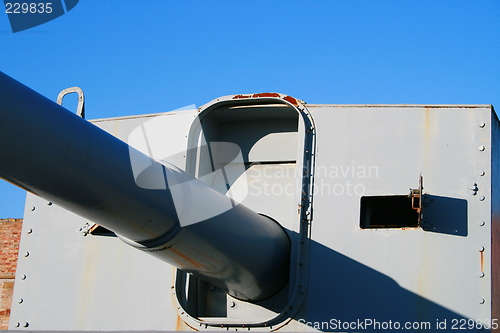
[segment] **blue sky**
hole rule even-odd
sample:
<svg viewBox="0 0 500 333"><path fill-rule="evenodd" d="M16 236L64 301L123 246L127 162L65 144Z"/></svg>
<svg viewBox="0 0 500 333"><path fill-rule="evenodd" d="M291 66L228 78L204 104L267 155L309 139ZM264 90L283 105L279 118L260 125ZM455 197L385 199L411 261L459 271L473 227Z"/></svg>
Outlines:
<svg viewBox="0 0 500 333"><path fill-rule="evenodd" d="M270 1L108 0L80 0L79 4L67 14L45 24L22 32L12 33L6 13L0 12L0 70L53 100L61 89L79 85L86 93L86 114L89 119L169 111L190 104L202 105L220 96L243 93L278 92L290 95L310 103L353 104L492 104L500 110L500 0L465 1L429 0ZM25 193L6 182L0 181L0 218L23 216Z"/></svg>

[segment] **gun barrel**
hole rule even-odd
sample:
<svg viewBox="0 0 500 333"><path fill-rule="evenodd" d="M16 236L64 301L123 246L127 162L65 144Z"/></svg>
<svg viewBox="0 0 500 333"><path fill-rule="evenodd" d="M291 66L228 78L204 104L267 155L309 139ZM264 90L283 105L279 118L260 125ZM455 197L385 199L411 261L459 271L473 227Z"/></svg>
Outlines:
<svg viewBox="0 0 500 333"><path fill-rule="evenodd" d="M231 295L244 300L260 300L271 296L280 290L288 282L290 245L287 235L278 223L239 204L222 213L199 222L187 225L180 223L172 195L172 189L167 185L165 189L153 190L139 187L134 178L130 157L131 152L138 157L142 154L125 143L6 75L0 71L0 177L28 191L113 231L128 243L225 290ZM224 201L226 197L178 169L151 160L153 167L163 171L166 177L175 177L190 181L178 184L182 190L190 191L189 186L193 186L212 202ZM193 210L206 210L206 204L198 202L185 202Z"/></svg>

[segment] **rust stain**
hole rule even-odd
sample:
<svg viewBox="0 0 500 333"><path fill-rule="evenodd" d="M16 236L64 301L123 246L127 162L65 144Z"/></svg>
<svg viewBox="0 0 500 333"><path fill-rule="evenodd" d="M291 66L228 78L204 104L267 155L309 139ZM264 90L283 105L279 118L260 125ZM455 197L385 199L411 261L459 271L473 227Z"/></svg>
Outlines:
<svg viewBox="0 0 500 333"><path fill-rule="evenodd" d="M248 95L236 95L232 98L235 99L241 99L258 98L267 97L280 98L290 103L295 106L299 106L298 100L293 97L286 95L288 96L283 97L278 93L256 93L258 94Z"/></svg>
<svg viewBox="0 0 500 333"><path fill-rule="evenodd" d="M190 258L186 255L177 250L170 248L170 250L185 260L190 263L194 266L200 268L204 266L202 265L196 261Z"/></svg>
<svg viewBox="0 0 500 333"><path fill-rule="evenodd" d="M427 107L423 110L425 110L425 118L424 122L425 134L428 138L428 136L430 133L430 128L431 124L430 115L431 117L430 113L431 111L429 107Z"/></svg>
<svg viewBox="0 0 500 333"><path fill-rule="evenodd" d="M178 265L176 267L180 268L178 269L183 269L185 268L182 262L180 262L180 261L173 258L172 260Z"/></svg>
<svg viewBox="0 0 500 333"><path fill-rule="evenodd" d="M183 328L185 328L183 324L184 324L183 320L179 317L181 316L177 316L176 323L176 331L182 331L186 330Z"/></svg>
<svg viewBox="0 0 500 333"><path fill-rule="evenodd" d="M252 98L267 97L273 97L280 98L280 94L276 93L260 93L252 95Z"/></svg>
<svg viewBox="0 0 500 333"><path fill-rule="evenodd" d="M236 95L232 98L235 99L242 99L251 98L251 96L249 95Z"/></svg>
<svg viewBox="0 0 500 333"><path fill-rule="evenodd" d="M480 254L480 272L484 272L484 251L481 251Z"/></svg>
<svg viewBox="0 0 500 333"><path fill-rule="evenodd" d="M209 261L213 263L215 262L215 263L219 262L219 261L215 259L215 258L208 255L207 254L193 249L192 251L203 257L205 257Z"/></svg>
<svg viewBox="0 0 500 333"><path fill-rule="evenodd" d="M299 105L297 100L294 98L290 96L286 96L283 98L286 102L287 101L292 104L292 105L297 106Z"/></svg>
<svg viewBox="0 0 500 333"><path fill-rule="evenodd" d="M491 226L491 290L492 296L491 307L492 305L491 314L491 318L500 318L500 216L498 212L494 212L492 217ZM493 330L496 331L500 331L500 330Z"/></svg>
<svg viewBox="0 0 500 333"><path fill-rule="evenodd" d="M423 131L423 156L424 170L422 170L425 174L426 170L431 170L435 167L432 161L432 154L433 150L432 143L432 110L428 107L424 107Z"/></svg>

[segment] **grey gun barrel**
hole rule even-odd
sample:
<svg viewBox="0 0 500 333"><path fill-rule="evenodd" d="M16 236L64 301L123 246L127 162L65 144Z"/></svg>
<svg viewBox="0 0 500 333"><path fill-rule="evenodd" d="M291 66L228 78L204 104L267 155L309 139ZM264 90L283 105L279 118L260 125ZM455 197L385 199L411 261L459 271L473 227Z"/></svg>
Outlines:
<svg viewBox="0 0 500 333"><path fill-rule="evenodd" d="M267 298L281 290L288 283L290 252L290 243L286 232L278 223L239 204L226 211L197 223L182 226L178 217L170 188L154 190L139 187L134 178L130 160L130 151L137 155L142 154L125 143L10 77L0 71L0 177L28 191L113 231L128 243L202 279L224 290L231 295L240 299L255 301ZM195 185L206 197L215 202L227 198L198 180L194 179L182 171L151 160L153 167L163 171L166 176L190 180L181 186ZM191 209L203 209L203 202L189 202Z"/></svg>

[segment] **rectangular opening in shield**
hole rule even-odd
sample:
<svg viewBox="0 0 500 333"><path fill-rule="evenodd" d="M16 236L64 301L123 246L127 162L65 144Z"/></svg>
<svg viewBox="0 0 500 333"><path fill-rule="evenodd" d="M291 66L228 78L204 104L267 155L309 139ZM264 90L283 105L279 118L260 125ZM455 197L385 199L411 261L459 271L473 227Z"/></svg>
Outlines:
<svg viewBox="0 0 500 333"><path fill-rule="evenodd" d="M413 208L412 199L409 195L398 195L394 196L365 196L361 198L360 226L362 229L377 228L401 228L418 227L419 223L418 219L419 213Z"/></svg>

